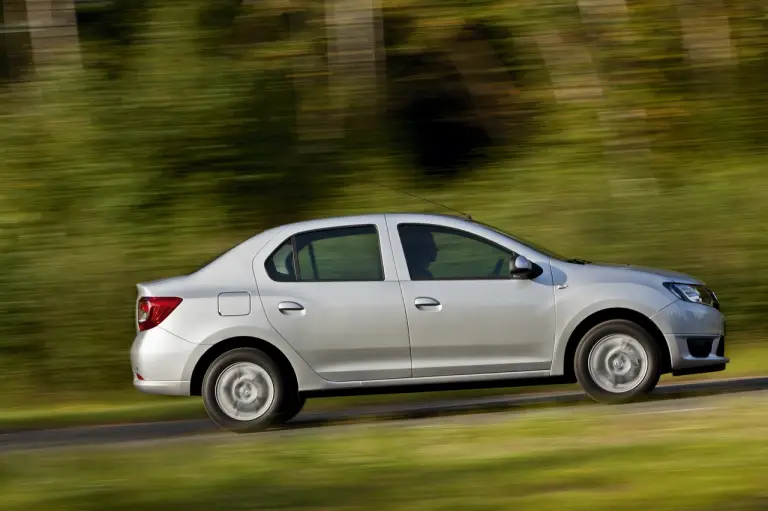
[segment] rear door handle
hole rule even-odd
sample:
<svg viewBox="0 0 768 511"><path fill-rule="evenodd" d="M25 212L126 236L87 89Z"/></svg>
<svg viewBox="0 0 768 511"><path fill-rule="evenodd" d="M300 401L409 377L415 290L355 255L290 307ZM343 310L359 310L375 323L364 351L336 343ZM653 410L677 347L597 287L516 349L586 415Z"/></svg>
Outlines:
<svg viewBox="0 0 768 511"><path fill-rule="evenodd" d="M303 311L304 307L300 304L295 302L287 301L283 301L278 304L278 309L283 313L295 311Z"/></svg>
<svg viewBox="0 0 768 511"><path fill-rule="evenodd" d="M421 310L441 310L441 305L439 301L433 298L429 297L417 297L414 301L414 305Z"/></svg>

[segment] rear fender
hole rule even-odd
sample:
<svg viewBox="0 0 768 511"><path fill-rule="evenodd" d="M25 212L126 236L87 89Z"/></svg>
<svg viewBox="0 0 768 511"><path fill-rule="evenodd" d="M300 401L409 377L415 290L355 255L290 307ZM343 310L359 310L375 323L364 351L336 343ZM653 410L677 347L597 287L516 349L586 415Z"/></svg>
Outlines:
<svg viewBox="0 0 768 511"><path fill-rule="evenodd" d="M250 338L268 343L281 352L290 363L297 378L298 386L301 391L325 388L329 383L317 374L295 350L280 336L274 330L249 327L245 326L227 328L216 332L204 339L191 354L183 372L183 376L186 381L191 380L192 374L197 364L206 352L222 341L235 338Z"/></svg>

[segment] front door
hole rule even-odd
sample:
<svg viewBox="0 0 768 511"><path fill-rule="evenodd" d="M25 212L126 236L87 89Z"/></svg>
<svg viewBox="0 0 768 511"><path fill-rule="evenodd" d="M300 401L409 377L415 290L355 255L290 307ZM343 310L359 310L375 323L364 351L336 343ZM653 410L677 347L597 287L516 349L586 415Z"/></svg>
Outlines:
<svg viewBox="0 0 768 511"><path fill-rule="evenodd" d="M411 377L411 364L407 325L402 295L392 264L384 265L384 257L391 257L384 220L377 224L333 227L298 233L289 237L265 260L265 272L257 272L259 291L267 317L271 324L320 376L330 381L360 381ZM393 275L385 275L385 265ZM383 238L386 250L381 250Z"/></svg>
<svg viewBox="0 0 768 511"><path fill-rule="evenodd" d="M396 228L390 224L392 243L403 249L395 251L398 263L410 334L413 371L413 377L461 375L550 370L554 343L554 295L547 269L541 279L515 280L510 277L509 264L514 255L510 250L472 233L446 226L399 223Z"/></svg>

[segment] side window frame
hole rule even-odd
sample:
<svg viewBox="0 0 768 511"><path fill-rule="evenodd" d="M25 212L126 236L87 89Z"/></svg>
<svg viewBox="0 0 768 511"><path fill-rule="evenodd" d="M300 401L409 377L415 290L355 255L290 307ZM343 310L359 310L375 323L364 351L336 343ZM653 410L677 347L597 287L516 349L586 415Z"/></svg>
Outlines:
<svg viewBox="0 0 768 511"><path fill-rule="evenodd" d="M264 270L271 281L278 283L286 283L297 282L299 278L299 272L297 264L296 248L294 236L290 236L282 241L264 260ZM294 269L293 274L294 278L292 279L281 280L275 278L275 274L277 271L276 267L273 263L276 255L286 244L289 244L291 248L291 253Z"/></svg>
<svg viewBox="0 0 768 511"><path fill-rule="evenodd" d="M426 228L431 232L441 232L452 235L467 238L493 247L509 255L511 260L520 255L513 250L489 239L462 229L436 224L432 224L420 222L402 222L397 224L397 231L398 241L405 260L409 280L416 282L460 281L496 281L513 280L512 274L501 274L497 277L492 276L478 277L455 277L424 279L412 279L410 269L408 263L408 256L405 249L401 235L401 227L422 227Z"/></svg>
<svg viewBox="0 0 768 511"><path fill-rule="evenodd" d="M273 282L282 283L307 283L352 282L382 282L386 280L385 270L382 250L381 233L377 224L357 224L343 225L313 229L299 232L293 234L284 240L265 260L265 270L268 276ZM353 280L345 279L333 279L301 280L301 271L296 239L299 236L325 232L339 231L356 228L372 228L376 236L376 249L378 257L377 261L379 266L380 278L376 279L357 279ZM285 281L275 280L270 272L269 266L275 255L287 242L290 242L294 269L294 279Z"/></svg>

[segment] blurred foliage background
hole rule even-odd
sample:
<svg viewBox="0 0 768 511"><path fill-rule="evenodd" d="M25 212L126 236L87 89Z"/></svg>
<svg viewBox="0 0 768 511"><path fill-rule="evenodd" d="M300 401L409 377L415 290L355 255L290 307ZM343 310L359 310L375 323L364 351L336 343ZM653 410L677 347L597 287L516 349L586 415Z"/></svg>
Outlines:
<svg viewBox="0 0 768 511"><path fill-rule="evenodd" d="M16 396L131 388L128 352L134 336L135 283L190 272L235 244L269 226L311 217L387 210L440 211L433 206L390 190L394 187L438 201L572 257L664 267L696 274L713 287L721 298L733 341L745 343L766 333L762 324L768 299L768 188L763 151L768 137L768 6L764 0L381 0L258 0L116 0L77 5L78 58L12 73L10 59L3 60L0 105L0 385Z"/></svg>

